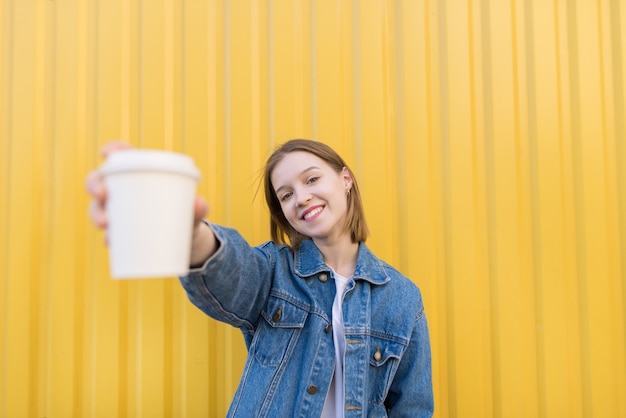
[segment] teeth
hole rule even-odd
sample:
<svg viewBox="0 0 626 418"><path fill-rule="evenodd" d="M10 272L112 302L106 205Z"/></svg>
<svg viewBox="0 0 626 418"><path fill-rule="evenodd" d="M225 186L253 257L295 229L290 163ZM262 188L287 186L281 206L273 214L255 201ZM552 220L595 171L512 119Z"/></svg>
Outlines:
<svg viewBox="0 0 626 418"><path fill-rule="evenodd" d="M304 217L305 220L308 219L313 216L321 212L323 208L319 207L305 214Z"/></svg>

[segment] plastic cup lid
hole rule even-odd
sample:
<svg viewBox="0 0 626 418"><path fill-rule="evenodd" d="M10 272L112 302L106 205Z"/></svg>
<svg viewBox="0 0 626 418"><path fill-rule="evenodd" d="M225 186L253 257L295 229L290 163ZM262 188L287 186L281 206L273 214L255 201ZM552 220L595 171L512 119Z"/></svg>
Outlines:
<svg viewBox="0 0 626 418"><path fill-rule="evenodd" d="M100 172L105 176L125 172L142 171L166 172L179 174L187 176L199 181L200 179L200 172L195 166L192 158L183 154L168 151L140 149L129 149L127 150L122 150L111 153L100 168Z"/></svg>

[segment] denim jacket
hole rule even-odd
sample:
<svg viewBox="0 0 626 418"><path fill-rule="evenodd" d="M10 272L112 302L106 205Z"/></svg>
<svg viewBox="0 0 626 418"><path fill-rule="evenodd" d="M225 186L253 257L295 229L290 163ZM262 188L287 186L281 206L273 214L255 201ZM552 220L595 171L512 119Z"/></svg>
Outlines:
<svg viewBox="0 0 626 418"><path fill-rule="evenodd" d="M248 350L248 356L240 382L228 413L228 417L320 417L334 370L334 350L331 315L335 289L331 271L317 247L311 240L304 240L295 252L287 246L269 242L253 248L235 230L211 224L219 243L219 249L201 266L180 279L191 302L209 316L237 327L242 331ZM345 361L345 417L430 417L433 413L433 401L429 334L420 292L416 286L389 265L375 257L362 242L359 247L356 270L347 288L343 303L346 344Z"/></svg>

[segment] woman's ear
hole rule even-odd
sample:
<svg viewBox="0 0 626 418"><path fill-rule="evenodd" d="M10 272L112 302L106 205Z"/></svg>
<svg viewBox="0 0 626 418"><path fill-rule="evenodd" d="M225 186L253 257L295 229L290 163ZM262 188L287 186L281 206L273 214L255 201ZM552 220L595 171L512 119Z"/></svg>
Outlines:
<svg viewBox="0 0 626 418"><path fill-rule="evenodd" d="M343 180L346 193L349 193L352 187L353 183L352 175L351 174L347 167L343 167L341 174Z"/></svg>

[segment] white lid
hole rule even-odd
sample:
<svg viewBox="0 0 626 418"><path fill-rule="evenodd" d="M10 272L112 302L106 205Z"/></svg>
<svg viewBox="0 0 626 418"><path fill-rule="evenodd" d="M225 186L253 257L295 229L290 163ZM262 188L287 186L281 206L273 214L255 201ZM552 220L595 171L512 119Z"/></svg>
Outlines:
<svg viewBox="0 0 626 418"><path fill-rule="evenodd" d="M186 155L169 151L138 149L128 149L114 152L110 154L105 162L99 169L103 176L124 172L137 171L148 171L167 172L179 174L194 178L196 181L200 181L200 172L195 166L192 158Z"/></svg>

